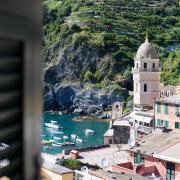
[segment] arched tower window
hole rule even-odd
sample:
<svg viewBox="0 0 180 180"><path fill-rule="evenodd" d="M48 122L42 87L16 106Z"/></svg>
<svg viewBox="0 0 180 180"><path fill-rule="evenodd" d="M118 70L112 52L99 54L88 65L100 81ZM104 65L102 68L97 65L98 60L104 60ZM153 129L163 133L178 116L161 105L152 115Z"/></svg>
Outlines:
<svg viewBox="0 0 180 180"><path fill-rule="evenodd" d="M136 63L136 67L138 70L138 63Z"/></svg>
<svg viewBox="0 0 180 180"><path fill-rule="evenodd" d="M136 83L136 92L138 92L138 83Z"/></svg>
<svg viewBox="0 0 180 180"><path fill-rule="evenodd" d="M155 63L153 63L152 66L153 70L155 67Z"/></svg>
<svg viewBox="0 0 180 180"><path fill-rule="evenodd" d="M147 92L147 84L144 84L144 92Z"/></svg>
<svg viewBox="0 0 180 180"><path fill-rule="evenodd" d="M147 63L144 63L144 68L147 68Z"/></svg>

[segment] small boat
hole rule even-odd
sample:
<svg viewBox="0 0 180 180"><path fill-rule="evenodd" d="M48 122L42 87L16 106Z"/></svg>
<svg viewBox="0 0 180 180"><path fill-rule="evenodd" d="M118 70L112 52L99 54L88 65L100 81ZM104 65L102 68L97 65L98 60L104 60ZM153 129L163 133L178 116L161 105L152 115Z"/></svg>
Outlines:
<svg viewBox="0 0 180 180"><path fill-rule="evenodd" d="M52 140L54 139L50 140L49 141L49 142L54 143L56 143L56 140Z"/></svg>
<svg viewBox="0 0 180 180"><path fill-rule="evenodd" d="M61 147L63 145L59 144L54 144L53 142L52 146L55 147Z"/></svg>
<svg viewBox="0 0 180 180"><path fill-rule="evenodd" d="M94 131L90 129L86 129L85 132L86 135L91 135L95 134L95 131Z"/></svg>
<svg viewBox="0 0 180 180"><path fill-rule="evenodd" d="M63 115L64 114L60 111L59 110L59 115Z"/></svg>
<svg viewBox="0 0 180 180"><path fill-rule="evenodd" d="M53 142L44 140L40 143L43 145L49 146L53 144L51 143Z"/></svg>
<svg viewBox="0 0 180 180"><path fill-rule="evenodd" d="M53 139L58 141L62 139L63 138L57 137L53 137L55 138Z"/></svg>
<svg viewBox="0 0 180 180"><path fill-rule="evenodd" d="M78 138L77 137L77 135L75 134L71 134L71 138L74 139Z"/></svg>
<svg viewBox="0 0 180 180"><path fill-rule="evenodd" d="M56 134L65 134L61 131L59 131L51 130L51 133Z"/></svg>
<svg viewBox="0 0 180 180"><path fill-rule="evenodd" d="M63 139L68 139L69 137L65 135L64 134Z"/></svg>
<svg viewBox="0 0 180 180"><path fill-rule="evenodd" d="M49 121L52 123L50 124L57 124L57 121L53 120Z"/></svg>
<svg viewBox="0 0 180 180"><path fill-rule="evenodd" d="M59 129L59 126L54 124L49 123L45 123L45 126L49 127L47 128L55 129Z"/></svg>
<svg viewBox="0 0 180 180"><path fill-rule="evenodd" d="M81 143L83 143L83 140L79 138L76 138L76 142Z"/></svg>
<svg viewBox="0 0 180 180"><path fill-rule="evenodd" d="M71 142L66 142L65 144L69 146L75 146L75 143Z"/></svg>

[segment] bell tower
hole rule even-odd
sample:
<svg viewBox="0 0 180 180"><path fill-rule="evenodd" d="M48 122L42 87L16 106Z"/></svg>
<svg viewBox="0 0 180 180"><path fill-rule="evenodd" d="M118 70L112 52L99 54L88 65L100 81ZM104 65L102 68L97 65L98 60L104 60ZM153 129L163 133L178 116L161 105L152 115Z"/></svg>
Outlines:
<svg viewBox="0 0 180 180"><path fill-rule="evenodd" d="M155 49L149 41L147 37L144 43L140 45L140 46L134 58L134 66L132 69L133 76L134 90L134 105L138 107L146 106L149 105L153 105L153 99L156 98L154 99L160 98L160 71L159 58L157 53Z"/></svg>

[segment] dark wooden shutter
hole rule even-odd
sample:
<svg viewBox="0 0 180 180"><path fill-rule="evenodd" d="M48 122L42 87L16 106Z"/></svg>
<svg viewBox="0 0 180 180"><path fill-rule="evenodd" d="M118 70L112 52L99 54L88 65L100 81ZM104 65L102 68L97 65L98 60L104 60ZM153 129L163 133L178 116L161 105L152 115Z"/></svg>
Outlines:
<svg viewBox="0 0 180 180"><path fill-rule="evenodd" d="M22 111L23 113L22 106L22 65L23 67L22 60L22 45L20 42L9 39L3 39L2 40L0 36L0 177L4 176L13 179L22 179L23 174L22 171L22 146L23 148L22 141Z"/></svg>

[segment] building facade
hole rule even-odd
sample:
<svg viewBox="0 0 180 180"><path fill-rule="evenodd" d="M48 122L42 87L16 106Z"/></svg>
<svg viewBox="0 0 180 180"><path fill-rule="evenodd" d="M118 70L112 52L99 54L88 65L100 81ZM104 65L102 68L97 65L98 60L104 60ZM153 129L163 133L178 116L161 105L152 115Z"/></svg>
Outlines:
<svg viewBox="0 0 180 180"><path fill-rule="evenodd" d="M153 105L153 101L154 97L156 99L160 97L160 73L159 58L157 53L155 49L152 45L153 44L149 43L148 39L146 38L145 42L140 46L138 50L134 59L134 68L132 68L133 77L134 85L134 105L137 106L146 106Z"/></svg>
<svg viewBox="0 0 180 180"><path fill-rule="evenodd" d="M155 101L154 103L154 107L155 121L156 128L163 128L175 130L176 129L180 129L180 95L176 94L178 95L168 96L170 97L165 97Z"/></svg>
<svg viewBox="0 0 180 180"><path fill-rule="evenodd" d="M178 133L172 133L172 132L168 134L164 133L163 135L159 134L149 135L149 137L145 138L140 142L139 141L139 145L129 149L129 158L128 162L123 163L115 165L112 166L112 170L113 172L130 174L137 174L144 177L153 177L154 179L161 180L179 180L180 178L180 155L178 150L180 149L180 140L179 142L180 134ZM163 141L165 139L168 141Z"/></svg>

